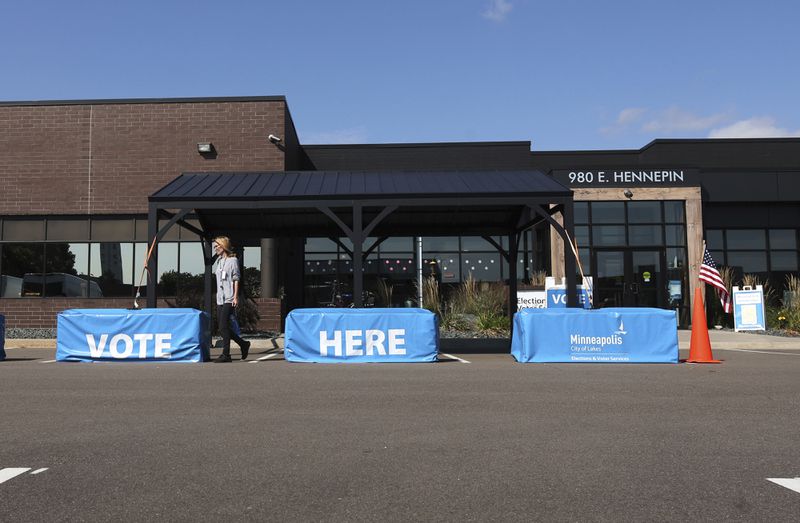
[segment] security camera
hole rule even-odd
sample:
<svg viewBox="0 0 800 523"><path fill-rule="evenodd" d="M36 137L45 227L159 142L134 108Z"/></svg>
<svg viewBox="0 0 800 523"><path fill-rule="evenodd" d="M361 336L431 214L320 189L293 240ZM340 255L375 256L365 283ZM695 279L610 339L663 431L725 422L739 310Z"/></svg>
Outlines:
<svg viewBox="0 0 800 523"><path fill-rule="evenodd" d="M271 142L274 144L278 144L283 141L282 140L281 138L273 134L269 134L268 138L270 142Z"/></svg>

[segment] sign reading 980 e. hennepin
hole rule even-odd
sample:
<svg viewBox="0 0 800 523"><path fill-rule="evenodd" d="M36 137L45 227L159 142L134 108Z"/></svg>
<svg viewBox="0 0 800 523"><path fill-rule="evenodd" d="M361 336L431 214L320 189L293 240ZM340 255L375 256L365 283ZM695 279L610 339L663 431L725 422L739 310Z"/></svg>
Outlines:
<svg viewBox="0 0 800 523"><path fill-rule="evenodd" d="M210 338L208 314L194 309L174 308L133 310L121 309L76 309L64 311L57 315L57 345L56 360L61 361L130 361L193 362L208 361L210 351Z"/></svg>
<svg viewBox="0 0 800 523"><path fill-rule="evenodd" d="M553 170L553 177L558 181L566 186L575 188L588 187L654 187L699 186L699 177L697 169L667 168L650 168L628 167L626 168L596 168L557 170Z"/></svg>

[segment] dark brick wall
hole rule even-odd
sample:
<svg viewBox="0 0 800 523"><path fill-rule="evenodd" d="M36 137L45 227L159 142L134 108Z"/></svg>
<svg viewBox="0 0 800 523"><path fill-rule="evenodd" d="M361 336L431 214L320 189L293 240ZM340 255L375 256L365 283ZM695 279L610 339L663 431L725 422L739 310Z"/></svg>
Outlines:
<svg viewBox="0 0 800 523"><path fill-rule="evenodd" d="M147 211L147 196L183 172L285 170L284 152L267 141L268 134L285 135L287 111L285 101L232 101L137 103L113 103L50 105L0 105L0 192L0 214L102 214L143 213ZM214 158L205 158L197 153L196 142L212 141L217 152Z"/></svg>
<svg viewBox="0 0 800 523"><path fill-rule="evenodd" d="M132 298L113 298L91 299L63 298L16 298L12 299L0 299L0 314L5 315L6 328L56 328L57 314L63 310L72 309L99 309L128 308L133 306ZM258 330L280 332L280 299L259 298L255 300L260 318L257 325ZM174 303L169 299L159 300L158 307L174 307Z"/></svg>

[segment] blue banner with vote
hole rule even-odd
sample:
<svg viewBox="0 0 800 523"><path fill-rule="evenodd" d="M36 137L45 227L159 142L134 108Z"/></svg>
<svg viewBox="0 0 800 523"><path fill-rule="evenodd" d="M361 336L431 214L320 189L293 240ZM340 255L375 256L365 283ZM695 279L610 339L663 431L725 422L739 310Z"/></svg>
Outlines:
<svg viewBox="0 0 800 523"><path fill-rule="evenodd" d="M384 362L436 362L438 351L438 327L436 315L424 309L410 308L380 308L360 309L318 308L314 309L295 309L287 315L285 333L285 360L293 362L347 363Z"/></svg>
<svg viewBox="0 0 800 523"><path fill-rule="evenodd" d="M566 288L560 287L546 289L547 301L546 308L567 308L566 299ZM591 301L589 298L589 290L581 286L577 286L578 296L578 302L582 307L587 309L591 308Z"/></svg>
<svg viewBox="0 0 800 523"><path fill-rule="evenodd" d="M511 353L518 362L649 363L678 363L678 344L676 315L674 311L650 308L607 308L595 310L585 310L574 308L558 309L525 309L515 314Z"/></svg>
<svg viewBox="0 0 800 523"><path fill-rule="evenodd" d="M56 361L97 361L200 362L209 360L210 350L210 335L208 314L194 309L180 308L130 310L124 309L78 309L62 311L57 318L57 344Z"/></svg>
<svg viewBox="0 0 800 523"><path fill-rule="evenodd" d="M2 315L0 315L0 361L5 360L6 356L4 348L5 338L5 317Z"/></svg>

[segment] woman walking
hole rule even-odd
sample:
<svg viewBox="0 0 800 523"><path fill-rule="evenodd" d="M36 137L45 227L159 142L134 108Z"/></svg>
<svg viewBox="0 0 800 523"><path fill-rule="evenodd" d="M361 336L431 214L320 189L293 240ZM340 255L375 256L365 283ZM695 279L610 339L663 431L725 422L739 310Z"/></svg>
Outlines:
<svg viewBox="0 0 800 523"><path fill-rule="evenodd" d="M246 359L249 353L250 343L231 331L231 323L230 319L234 308L238 306L238 299L240 284L240 273L239 264L228 237L222 236L213 239L213 246L218 259L216 274L217 290L216 297L219 332L222 338L223 352L214 362L231 362L230 349L231 338L241 347L241 360Z"/></svg>

